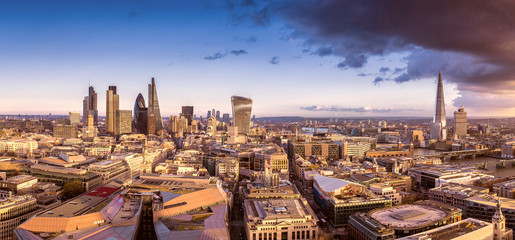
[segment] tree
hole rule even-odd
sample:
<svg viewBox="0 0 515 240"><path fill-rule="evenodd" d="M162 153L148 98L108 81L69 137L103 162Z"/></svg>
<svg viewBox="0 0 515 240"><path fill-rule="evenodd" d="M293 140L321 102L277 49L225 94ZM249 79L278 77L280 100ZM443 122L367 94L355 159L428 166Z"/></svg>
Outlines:
<svg viewBox="0 0 515 240"><path fill-rule="evenodd" d="M64 197L68 198L72 198L84 192L84 189L82 185L81 181L77 180L73 180L75 181L65 183L63 186L63 193Z"/></svg>

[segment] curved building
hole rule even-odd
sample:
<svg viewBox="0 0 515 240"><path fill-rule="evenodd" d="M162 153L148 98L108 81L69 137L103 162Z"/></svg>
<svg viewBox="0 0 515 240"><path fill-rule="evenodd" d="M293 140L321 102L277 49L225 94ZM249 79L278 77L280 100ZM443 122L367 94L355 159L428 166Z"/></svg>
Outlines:
<svg viewBox="0 0 515 240"><path fill-rule="evenodd" d="M136 99L134 107L134 122L133 124L138 133L145 134L147 134L148 111L148 109L145 105L145 101L142 94L140 92Z"/></svg>
<svg viewBox="0 0 515 240"><path fill-rule="evenodd" d="M250 125L252 105L253 102L252 99L239 96L232 96L231 99L233 114L233 123L238 129L238 134L246 134L248 133L250 129Z"/></svg>

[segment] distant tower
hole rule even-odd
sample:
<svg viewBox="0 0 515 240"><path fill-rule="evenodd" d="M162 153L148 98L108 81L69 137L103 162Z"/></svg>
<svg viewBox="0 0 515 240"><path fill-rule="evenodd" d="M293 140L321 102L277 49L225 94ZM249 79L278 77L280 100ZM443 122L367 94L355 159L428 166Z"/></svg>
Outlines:
<svg viewBox="0 0 515 240"><path fill-rule="evenodd" d="M117 94L117 90L116 86L109 86L108 90L106 92L106 132L112 134L116 133L115 132L116 124L116 111L119 110L119 95Z"/></svg>
<svg viewBox="0 0 515 240"><path fill-rule="evenodd" d="M231 99L232 104L233 116L234 126L238 126L238 133L241 134L248 134L248 133L250 129L250 124L252 107L252 103L253 103L252 99L239 96L232 96Z"/></svg>
<svg viewBox="0 0 515 240"><path fill-rule="evenodd" d="M83 120L85 123L88 122L88 117L89 115L93 115L94 124L96 125L98 120L97 99L97 94L95 91L93 86L90 86L88 92L88 96L85 97L83 101Z"/></svg>
<svg viewBox="0 0 515 240"><path fill-rule="evenodd" d="M162 117L161 119L159 104L156 87L154 78L152 78L151 82L152 83L148 85L148 115L150 120L152 114L155 120L155 124L150 124L150 126L154 126L155 133L148 133L150 134L154 134L160 130L163 128Z"/></svg>
<svg viewBox="0 0 515 240"><path fill-rule="evenodd" d="M467 136L467 112L466 112L464 107L463 106L458 109L459 110L454 112L454 135L458 138L463 138Z"/></svg>
<svg viewBox="0 0 515 240"><path fill-rule="evenodd" d="M445 106L443 89L443 85L441 72L439 72L438 79L437 91L435 111L433 122L431 125L431 129L430 138L434 140L444 140L447 138L446 119Z"/></svg>
<svg viewBox="0 0 515 240"><path fill-rule="evenodd" d="M182 116L184 116L188 121L188 125L192 125L191 124L193 120L193 117L194 107L192 106L182 106Z"/></svg>

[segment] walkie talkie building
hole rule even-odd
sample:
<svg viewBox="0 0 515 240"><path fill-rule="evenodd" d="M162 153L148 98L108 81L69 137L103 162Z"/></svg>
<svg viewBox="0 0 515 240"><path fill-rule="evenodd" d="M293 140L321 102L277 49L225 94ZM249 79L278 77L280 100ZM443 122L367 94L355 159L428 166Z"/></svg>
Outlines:
<svg viewBox="0 0 515 240"><path fill-rule="evenodd" d="M239 135L240 134L246 134L248 133L250 129L250 125L252 105L252 99L239 96L232 96L231 98L233 114L233 122L234 126L237 126Z"/></svg>

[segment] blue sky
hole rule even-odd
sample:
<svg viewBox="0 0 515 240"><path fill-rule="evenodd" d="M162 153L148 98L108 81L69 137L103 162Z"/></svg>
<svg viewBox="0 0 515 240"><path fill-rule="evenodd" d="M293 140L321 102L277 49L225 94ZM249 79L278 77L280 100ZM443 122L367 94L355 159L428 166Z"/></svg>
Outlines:
<svg viewBox="0 0 515 240"><path fill-rule="evenodd" d="M346 41L324 36L320 37L305 24L275 10L264 25L250 17L254 12L265 8L269 2L249 1L249 6L236 2L236 7L231 6L232 1L1 1L0 7L0 76L2 87L0 113L64 114L70 111L82 112L82 101L90 82L99 95L98 107L101 115L105 114L105 91L109 85L116 85L120 93L120 109L132 109L136 96L141 92L147 99L147 83L155 76L162 116L178 114L182 105L194 105L196 115L205 115L208 110L215 108L223 113L230 113L230 95L248 96L254 99L254 113L258 116L321 116L333 117L356 116L430 116L434 110L437 71L431 76L426 74L409 81L385 80L380 68L405 69L417 48L406 48L369 54L364 65L339 68L338 64L352 57L336 50L328 54L321 53L320 49ZM495 99L499 96L477 91L457 80L445 82L445 95L449 116L462 102L453 103L459 97L481 96ZM471 115L490 116L511 115L511 108L490 108L466 106Z"/></svg>

